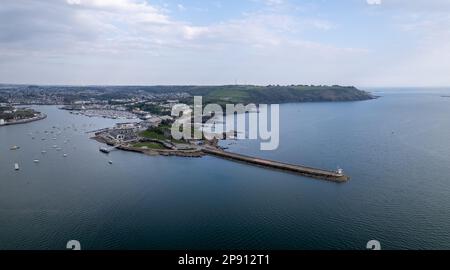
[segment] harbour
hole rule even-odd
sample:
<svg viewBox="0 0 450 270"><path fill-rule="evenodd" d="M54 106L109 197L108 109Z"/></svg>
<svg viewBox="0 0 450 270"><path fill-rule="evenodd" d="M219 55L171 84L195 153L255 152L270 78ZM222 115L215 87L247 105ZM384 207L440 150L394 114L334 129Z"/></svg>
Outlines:
<svg viewBox="0 0 450 270"><path fill-rule="evenodd" d="M78 239L85 249L156 249L223 248L260 249L269 248L292 249L363 249L368 239L381 239L384 249L415 248L449 248L450 237L448 233L450 201L446 175L450 174L448 162L450 126L445 115L449 112L448 101L439 96L392 94L367 103L339 103L289 104L280 106L282 120L280 146L277 151L260 152L258 142L228 140L219 145L228 147L227 152L290 164L305 164L314 168L343 168L352 179L343 185L314 180L297 173L288 173L235 160L225 161L221 157L203 153L202 159L173 156L149 156L126 151L112 151L107 156L98 150L106 145L92 140L87 131L108 128L119 122L110 119L79 116L60 110L55 106L39 106L34 108L48 115L47 119L27 124L0 128L0 186L1 216L0 249L64 249L68 239ZM18 150L10 151L11 146L19 146ZM14 170L15 162L20 166L19 171Z"/></svg>

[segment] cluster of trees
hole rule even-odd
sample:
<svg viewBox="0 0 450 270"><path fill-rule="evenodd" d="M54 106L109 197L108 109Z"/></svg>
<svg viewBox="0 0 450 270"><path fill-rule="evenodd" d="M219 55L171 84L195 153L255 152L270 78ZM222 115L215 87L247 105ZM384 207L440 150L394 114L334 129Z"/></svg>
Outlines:
<svg viewBox="0 0 450 270"><path fill-rule="evenodd" d="M171 113L171 111L158 105L154 104L137 104L139 105L134 105L129 107L129 109L130 111L134 109L139 108L140 110L148 112L152 114L159 115L170 115Z"/></svg>
<svg viewBox="0 0 450 270"><path fill-rule="evenodd" d="M0 119L5 119L3 120L7 121L15 119L25 119L29 118L34 117L35 112L32 110L25 109L23 110L18 110L14 112L10 113L6 113L6 111L12 110L12 108L5 107L1 107L3 108L0 108Z"/></svg>

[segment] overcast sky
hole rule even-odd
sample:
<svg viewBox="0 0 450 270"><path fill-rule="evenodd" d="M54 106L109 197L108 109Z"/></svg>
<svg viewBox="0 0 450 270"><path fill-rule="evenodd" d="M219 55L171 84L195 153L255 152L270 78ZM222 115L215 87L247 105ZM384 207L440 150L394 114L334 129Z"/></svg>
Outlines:
<svg viewBox="0 0 450 270"><path fill-rule="evenodd" d="M63 84L123 84L144 85L167 84L243 84L334 84L365 86L450 86L450 0L222 0L0 0L0 83Z"/></svg>

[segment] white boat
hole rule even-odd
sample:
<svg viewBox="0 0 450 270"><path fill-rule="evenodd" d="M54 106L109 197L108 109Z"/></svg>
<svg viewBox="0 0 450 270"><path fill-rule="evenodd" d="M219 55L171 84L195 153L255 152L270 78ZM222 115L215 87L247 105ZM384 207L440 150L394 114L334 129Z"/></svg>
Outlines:
<svg viewBox="0 0 450 270"><path fill-rule="evenodd" d="M13 146L9 149L12 150L17 150L21 148L18 146Z"/></svg>
<svg viewBox="0 0 450 270"><path fill-rule="evenodd" d="M109 152L110 154L110 150L104 147L103 147L99 149L100 152L108 154Z"/></svg>
<svg viewBox="0 0 450 270"><path fill-rule="evenodd" d="M19 164L17 163L16 162L14 166L15 170L19 170Z"/></svg>
<svg viewBox="0 0 450 270"><path fill-rule="evenodd" d="M40 162L37 158L36 160L35 158L34 163L39 163Z"/></svg>
<svg viewBox="0 0 450 270"><path fill-rule="evenodd" d="M64 154L63 157L67 157L67 154Z"/></svg>
<svg viewBox="0 0 450 270"><path fill-rule="evenodd" d="M336 172L338 174L342 176L344 175L344 170L342 168L338 168Z"/></svg>
<svg viewBox="0 0 450 270"><path fill-rule="evenodd" d="M45 154L47 152L44 150L40 152L43 154Z"/></svg>
<svg viewBox="0 0 450 270"><path fill-rule="evenodd" d="M108 162L109 164L113 164L113 163L110 159Z"/></svg>

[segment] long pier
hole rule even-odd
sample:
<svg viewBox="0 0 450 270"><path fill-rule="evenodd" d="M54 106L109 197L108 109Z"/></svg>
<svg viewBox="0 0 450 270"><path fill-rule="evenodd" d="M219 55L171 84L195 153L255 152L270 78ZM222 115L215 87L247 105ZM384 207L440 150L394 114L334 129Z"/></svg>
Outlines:
<svg viewBox="0 0 450 270"><path fill-rule="evenodd" d="M228 152L210 147L203 147L202 150L204 153L227 159L242 162L249 164L295 173L305 176L320 179L341 183L347 182L349 179L349 177L343 174L336 172L319 169L298 165L289 164L270 160L247 156L239 154Z"/></svg>

